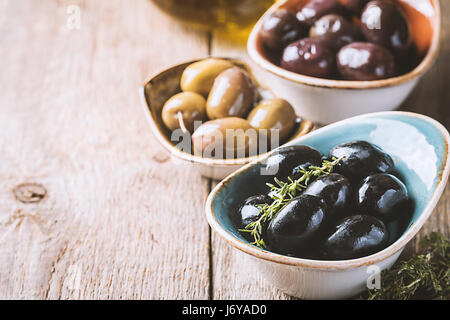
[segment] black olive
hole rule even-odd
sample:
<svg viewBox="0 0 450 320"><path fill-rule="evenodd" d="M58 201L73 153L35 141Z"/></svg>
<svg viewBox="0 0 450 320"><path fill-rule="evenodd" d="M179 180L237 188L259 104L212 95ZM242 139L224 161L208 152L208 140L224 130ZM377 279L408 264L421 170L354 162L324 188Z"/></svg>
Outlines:
<svg viewBox="0 0 450 320"><path fill-rule="evenodd" d="M296 172L296 168L303 167L301 168L308 169L310 165L321 166L321 156L320 152L313 148L305 145L299 145L295 146L282 147L275 151L266 161L265 170L264 174L269 175L273 175L282 180L286 181L287 177L292 176Z"/></svg>
<svg viewBox="0 0 450 320"><path fill-rule="evenodd" d="M410 199L409 203L403 211L399 214L397 219L392 221L386 221L385 223L387 228L389 232L389 244L393 243L401 237L411 223L412 214L414 211L414 204Z"/></svg>
<svg viewBox="0 0 450 320"><path fill-rule="evenodd" d="M368 176L363 181L359 187L356 196L356 204L358 211L367 214L376 216L384 221L392 221L398 219L409 204L409 199L407 189L403 182L393 175L381 173Z"/></svg>
<svg viewBox="0 0 450 320"><path fill-rule="evenodd" d="M326 204L318 197L310 195L302 194L289 202L271 221L267 229L267 237L269 244L283 253L299 254L308 250L312 243L319 239L324 225L326 210Z"/></svg>
<svg viewBox="0 0 450 320"><path fill-rule="evenodd" d="M343 17L336 14L328 14L317 20L312 26L309 34L311 38L319 39L324 44L336 51L337 51L342 47L353 42L360 41L363 39L362 33L360 31L356 26L352 24Z"/></svg>
<svg viewBox="0 0 450 320"><path fill-rule="evenodd" d="M344 143L334 147L330 152L329 156L332 157L339 158L344 157L336 167L335 172L340 173L350 179L352 183L359 183L362 179L371 174L378 173L385 173L392 172L394 165L392 158L388 154L384 153L381 149L365 141L354 141L352 142Z"/></svg>
<svg viewBox="0 0 450 320"><path fill-rule="evenodd" d="M396 65L394 56L385 48L379 45L367 42L354 42L341 48L336 57L337 65L340 74L345 80L360 81L367 81L378 80L393 77L396 71Z"/></svg>
<svg viewBox="0 0 450 320"><path fill-rule="evenodd" d="M361 14L361 29L367 40L376 44L383 46L392 51L394 55L403 55L407 53L412 41L410 32L408 22L402 13L395 4L388 1L375 0L368 3Z"/></svg>
<svg viewBox="0 0 450 320"><path fill-rule="evenodd" d="M298 21L293 13L285 9L278 9L264 19L259 35L263 44L268 48L275 51L280 51L288 44L303 37L307 34L306 28Z"/></svg>
<svg viewBox="0 0 450 320"><path fill-rule="evenodd" d="M257 196L252 196L246 199L243 203L239 208L238 213L238 224L240 228L245 228L249 224L258 220L260 209L257 205L266 204L270 204L274 201L267 195L255 195Z"/></svg>
<svg viewBox="0 0 450 320"><path fill-rule="evenodd" d="M384 223L374 216L362 215L356 215L345 218L339 222L331 234L326 240L324 246L324 250L326 259L335 260L353 259L363 257L377 252L381 250L387 245L389 236L388 231Z"/></svg>
<svg viewBox="0 0 450 320"><path fill-rule="evenodd" d="M320 177L308 185L307 189L304 192L304 194L314 195L323 199L328 208L329 216L336 216L349 208L352 200L352 189L349 180L343 175L335 173L331 173Z"/></svg>
<svg viewBox="0 0 450 320"><path fill-rule="evenodd" d="M284 50L281 59L280 67L293 72L309 76L323 78L331 78L335 73L336 66L335 59L335 51L326 45L320 39L312 38L304 38L288 45Z"/></svg>
<svg viewBox="0 0 450 320"><path fill-rule="evenodd" d="M303 24L309 27L318 19L323 16L330 13L343 14L345 10L344 8L338 0L311 0L305 5L297 11L296 16L299 21Z"/></svg>

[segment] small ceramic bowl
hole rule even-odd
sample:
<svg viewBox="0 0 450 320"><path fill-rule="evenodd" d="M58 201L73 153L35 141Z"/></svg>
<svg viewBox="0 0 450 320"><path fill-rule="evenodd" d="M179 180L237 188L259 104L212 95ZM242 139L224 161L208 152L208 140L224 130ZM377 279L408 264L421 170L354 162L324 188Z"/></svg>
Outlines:
<svg viewBox="0 0 450 320"><path fill-rule="evenodd" d="M199 170L200 174L206 177L219 180L223 178L240 167L265 155L265 153L250 157L231 159L217 159L202 157L183 151L176 147L175 143L170 139L171 133L164 124L161 117L161 111L166 101L176 93L181 91L179 83L182 74L185 68L189 65L200 60L195 60L170 67L163 71L152 77L141 86L140 91L141 101L150 124L152 131L158 140L165 149L171 153L173 162L184 166L189 165L195 170ZM311 131L313 126L312 122L303 118L297 117L297 127L289 140L302 136ZM267 89L254 80L258 85L259 93L262 98L268 98L275 97L271 90ZM241 61L234 59L220 58L229 60L238 66L246 70L252 75L250 69Z"/></svg>
<svg viewBox="0 0 450 320"><path fill-rule="evenodd" d="M399 172L402 177L415 204L415 210L410 223L400 238L383 250L369 256L351 260L331 261L304 259L286 256L268 251L249 244L236 229L232 222L232 216L241 202L249 196L264 192L257 186L263 186L264 182L271 181L270 177L260 175L261 160L243 167L226 178L213 189L208 198L205 207L207 219L212 229L234 247L248 255L255 264L254 270L259 270L270 284L295 297L311 299L335 299L352 297L365 290L369 278L375 270L381 271L392 266L399 256L405 246L417 233L431 214L443 191L449 175L450 159L448 151L449 133L441 124L428 117L412 113L391 111L358 116L326 126L292 142L288 145L308 145L317 149L323 154L327 154L333 146L354 140L365 140L378 146L391 155Z"/></svg>
<svg viewBox="0 0 450 320"><path fill-rule="evenodd" d="M248 39L247 46L250 57L262 70L260 77L265 79L265 83L278 93L280 98L288 100L294 107L298 113L315 122L326 124L364 113L394 110L402 104L419 80L430 67L438 52L441 23L441 12L438 0L424 0L418 1L396 0L402 7L409 21L414 43L418 50L425 55L420 64L410 72L393 78L373 81L350 81L325 79L307 76L288 71L272 63L267 57L258 35L265 17L281 7L291 8L296 4L306 3L310 0L283 0L275 3L259 20L254 27Z"/></svg>

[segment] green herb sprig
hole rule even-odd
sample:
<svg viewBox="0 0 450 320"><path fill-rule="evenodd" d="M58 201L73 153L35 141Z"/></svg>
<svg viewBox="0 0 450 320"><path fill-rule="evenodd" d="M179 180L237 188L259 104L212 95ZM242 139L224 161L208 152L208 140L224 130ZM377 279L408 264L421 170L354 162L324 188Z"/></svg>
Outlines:
<svg viewBox="0 0 450 320"><path fill-rule="evenodd" d="M376 300L398 300L421 299L446 300L450 300L450 242L440 233L434 232L421 241L421 252L420 254L405 261L401 261L392 268L381 273L381 288L378 290L374 289L368 291L360 297L361 299Z"/></svg>
<svg viewBox="0 0 450 320"><path fill-rule="evenodd" d="M270 196L274 201L270 204L263 204L259 205L260 212L258 220L250 223L244 229L240 229L240 231L250 233L254 240L251 244L255 245L261 248L265 248L266 246L264 239L262 238L263 224L268 221L272 220L275 216L282 208L302 191L306 188L311 179L332 173L333 169L344 157L338 159L334 158L331 160L323 160L321 167L315 166L310 166L308 170L301 168L297 170L302 176L294 181L291 177L288 177L288 182L283 182L275 177L274 180L275 184L267 183L271 191Z"/></svg>

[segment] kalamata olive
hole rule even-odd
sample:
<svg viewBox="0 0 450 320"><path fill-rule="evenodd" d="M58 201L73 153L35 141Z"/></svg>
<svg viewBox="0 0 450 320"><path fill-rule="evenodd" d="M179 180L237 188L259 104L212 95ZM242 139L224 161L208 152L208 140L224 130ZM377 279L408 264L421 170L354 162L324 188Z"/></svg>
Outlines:
<svg viewBox="0 0 450 320"><path fill-rule="evenodd" d="M345 46L337 53L337 65L339 72L344 79L349 80L356 80L367 81L384 79L394 76L396 71L395 60L389 51L382 46L366 42L356 42Z"/></svg>
<svg viewBox="0 0 450 320"><path fill-rule="evenodd" d="M335 168L335 172L340 173L350 179L352 183L359 183L362 179L371 174L378 173L385 173L392 172L394 165L392 158L387 154L383 152L380 148L365 141L354 141L345 143L335 146L330 152L329 157L334 157L338 159L344 157Z"/></svg>
<svg viewBox="0 0 450 320"><path fill-rule="evenodd" d="M329 211L329 215L336 216L349 208L352 201L352 189L349 180L343 175L335 173L331 173L320 177L310 183L304 192L304 194L308 194L317 196L323 199L327 206Z"/></svg>
<svg viewBox="0 0 450 320"><path fill-rule="evenodd" d="M259 104L252 109L247 118L251 126L258 129L277 130L278 132L280 143L286 140L291 134L296 123L296 115L294 110L290 103L283 99L277 98L262 100Z"/></svg>
<svg viewBox="0 0 450 320"><path fill-rule="evenodd" d="M358 188L356 198L356 206L359 212L370 215L373 215L385 221L391 221L399 218L402 213L409 205L409 199L407 189L403 182L393 175L381 173L367 176Z"/></svg>
<svg viewBox="0 0 450 320"><path fill-rule="evenodd" d="M366 215L356 215L345 218L339 222L331 234L326 240L324 246L325 255L327 259L336 260L354 259L366 256L377 252L383 249L387 244L389 236L388 231L384 223L375 217Z"/></svg>
<svg viewBox="0 0 450 320"><path fill-rule="evenodd" d="M321 156L320 152L313 148L305 145L292 146L282 147L276 150L271 156L267 158L265 168L265 174L275 175L278 179L286 180L290 176L294 176L295 172L297 172L297 168L303 167L301 168L308 169L310 165L321 166Z"/></svg>
<svg viewBox="0 0 450 320"><path fill-rule="evenodd" d="M164 104L161 115L163 121L167 128L172 131L181 128L184 126L189 132L193 132L194 128L194 121L203 121L206 117L206 102L204 97L197 93L193 92L181 92L173 96Z"/></svg>
<svg viewBox="0 0 450 320"><path fill-rule="evenodd" d="M209 58L191 64L183 71L180 82L181 89L184 91L189 91L196 92L206 97L208 94L213 84L216 77L225 70L234 66L234 64L229 61L221 59L213 58Z"/></svg>
<svg viewBox="0 0 450 320"><path fill-rule="evenodd" d="M247 120L236 117L228 117L205 122L194 131L192 138L194 154L205 157L209 157L221 159L226 158L233 158L250 156L258 154L258 131L251 126Z"/></svg>
<svg viewBox="0 0 450 320"><path fill-rule="evenodd" d="M365 6L370 0L340 0L341 3L344 7L346 9L352 13L353 15L360 16L360 15L362 11Z"/></svg>
<svg viewBox="0 0 450 320"><path fill-rule="evenodd" d="M214 119L229 117L245 117L256 100L257 95L256 88L251 78L245 71L238 67L234 67L226 70L217 76L212 87L207 100L206 111L209 118Z"/></svg>
<svg viewBox="0 0 450 320"><path fill-rule="evenodd" d="M387 1L376 0L368 3L361 14L361 29L368 41L381 45L392 51L393 55L401 55L406 54L412 42L412 40L408 22L402 13L394 3Z"/></svg>
<svg viewBox="0 0 450 320"><path fill-rule="evenodd" d="M350 43L362 40L363 36L357 27L349 22L343 17L339 15L335 14L329 14L322 17L315 22L310 29L309 37L320 39L325 44L329 47L337 51L342 47Z"/></svg>
<svg viewBox="0 0 450 320"><path fill-rule="evenodd" d="M268 48L275 51L279 51L280 50L290 43L303 37L308 33L305 26L301 25L293 13L285 9L278 9L264 19L259 35L263 44Z"/></svg>
<svg viewBox="0 0 450 320"><path fill-rule="evenodd" d="M335 54L333 50L317 39L313 38L305 38L290 44L284 49L281 60L281 67L290 71L314 77L327 78L331 77L335 72Z"/></svg>
<svg viewBox="0 0 450 320"><path fill-rule="evenodd" d="M239 208L238 213L238 221L239 228L244 228L251 223L257 221L260 213L260 209L258 205L266 204L270 204L274 201L267 195L255 195L257 196L252 196L246 199Z"/></svg>
<svg viewBox="0 0 450 320"><path fill-rule="evenodd" d="M309 248L312 242L318 239L323 231L323 227L325 219L326 209L325 203L318 197L310 195L302 194L289 202L271 221L267 229L267 238L270 245L284 253L301 253Z"/></svg>
<svg viewBox="0 0 450 320"><path fill-rule="evenodd" d="M323 16L331 13L342 14L344 13L344 9L339 0L311 0L305 5L297 11L296 16L299 21L303 24L309 27L318 19Z"/></svg>

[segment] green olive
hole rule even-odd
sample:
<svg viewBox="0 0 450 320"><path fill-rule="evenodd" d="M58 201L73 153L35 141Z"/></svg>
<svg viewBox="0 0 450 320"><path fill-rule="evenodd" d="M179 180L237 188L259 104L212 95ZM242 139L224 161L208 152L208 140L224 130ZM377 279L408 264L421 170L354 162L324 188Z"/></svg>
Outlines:
<svg viewBox="0 0 450 320"><path fill-rule="evenodd" d="M234 64L229 61L221 59L211 58L207 58L209 59L202 60L189 65L184 71L181 77L180 86L183 91L191 91L196 92L206 97L208 95L211 88L213 86L214 80L219 74L225 70L234 66Z"/></svg>
<svg viewBox="0 0 450 320"><path fill-rule="evenodd" d="M215 119L227 117L245 117L255 101L257 95L255 85L247 72L238 67L234 67L224 71L216 77L212 88L208 96L206 110L207 114L210 119Z"/></svg>
<svg viewBox="0 0 450 320"><path fill-rule="evenodd" d="M185 129L190 132L193 132L194 128L194 121L203 121L206 117L206 102L204 97L197 93L193 92L183 92L176 94L166 101L163 107L161 115L164 123L170 131L181 128L183 130Z"/></svg>
<svg viewBox="0 0 450 320"><path fill-rule="evenodd" d="M252 127L247 120L236 117L228 117L204 122L192 135L194 154L202 156L222 159L227 158L225 159L244 157L257 154L259 131Z"/></svg>
<svg viewBox="0 0 450 320"><path fill-rule="evenodd" d="M296 120L296 115L294 110L290 103L283 99L277 98L272 99L262 100L250 113L247 119L252 127L259 129L279 130L279 136L280 142L285 141L291 134L295 126Z"/></svg>

